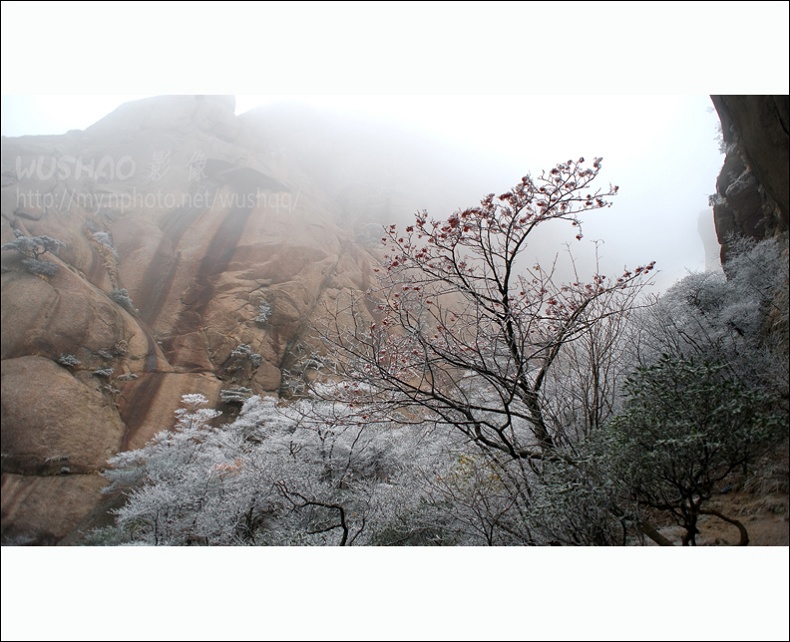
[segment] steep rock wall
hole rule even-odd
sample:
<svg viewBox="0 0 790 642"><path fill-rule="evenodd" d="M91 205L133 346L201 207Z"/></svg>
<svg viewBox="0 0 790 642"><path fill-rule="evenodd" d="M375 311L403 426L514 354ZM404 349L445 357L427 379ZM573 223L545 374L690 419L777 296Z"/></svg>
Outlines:
<svg viewBox="0 0 790 642"><path fill-rule="evenodd" d="M721 120L723 141L727 148L725 161L716 183L716 194L712 197L717 235L722 248L722 261L726 260L728 237L734 233L758 239L785 234L788 228L790 205L790 96L712 96L712 100Z"/></svg>
<svg viewBox="0 0 790 642"><path fill-rule="evenodd" d="M2 140L1 233L3 244L21 236L50 236L65 243L57 255L42 256L59 267L52 277L30 274L17 251L2 252L2 530L5 541L55 543L68 535L99 505L100 472L108 457L122 449L139 447L159 431L170 427L182 394L200 392L219 406L221 389L244 387L259 395L287 392L283 374L300 377L312 351L321 348L308 330L324 306L348 291L367 289L371 258L339 224L340 208L317 188L301 189L310 182L300 170L272 154L265 137L265 123L248 124L234 115L234 99L177 95L128 103L82 133ZM62 364L64 354L72 356L78 364ZM117 294L127 291L132 305Z"/></svg>

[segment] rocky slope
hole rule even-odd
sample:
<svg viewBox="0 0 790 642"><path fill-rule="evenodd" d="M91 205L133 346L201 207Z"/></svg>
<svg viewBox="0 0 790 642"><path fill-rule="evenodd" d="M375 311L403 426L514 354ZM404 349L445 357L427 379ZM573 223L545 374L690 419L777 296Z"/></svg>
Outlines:
<svg viewBox="0 0 790 642"><path fill-rule="evenodd" d="M310 329L326 309L369 287L382 224L401 221L418 209L446 210L469 204L491 189L492 164L463 157L436 141L391 127L289 105L271 106L236 116L234 98L210 96L170 96L127 103L86 130L61 135L2 139L1 242L47 236L64 243L60 249L37 257L58 267L54 275L33 274L24 263L31 254L7 249L2 255L2 535L5 542L55 543L102 518L100 471L109 457L120 450L140 447L156 433L170 427L183 393L202 393L228 414L249 394L289 394L292 382L311 375L311 353L322 348Z"/></svg>
<svg viewBox="0 0 790 642"><path fill-rule="evenodd" d="M32 274L24 265L22 252L3 251L2 298L2 526L4 539L54 543L68 534L97 505L102 479L98 474L108 457L121 449L139 447L170 423L183 393L201 392L219 405L222 390L246 388L242 394L283 392L286 369L299 377L313 349L308 327L324 305L369 286L370 256L340 224L345 212L293 163L288 163L266 142L266 125L235 117L233 98L178 96L128 103L90 128L62 136L4 139L2 147L2 243L44 235L63 241L61 251L40 256L59 267L52 276Z"/></svg>
<svg viewBox="0 0 790 642"><path fill-rule="evenodd" d="M722 261L726 259L728 238L733 233L761 239L786 233L788 229L790 202L790 96L711 96L721 121L723 141L727 148L726 158L716 184L716 193L712 198L717 235L722 248Z"/></svg>

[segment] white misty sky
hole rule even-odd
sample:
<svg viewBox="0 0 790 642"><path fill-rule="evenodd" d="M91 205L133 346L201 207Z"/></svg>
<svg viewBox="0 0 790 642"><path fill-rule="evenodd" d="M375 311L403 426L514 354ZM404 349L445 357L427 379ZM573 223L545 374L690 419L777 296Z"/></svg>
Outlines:
<svg viewBox="0 0 790 642"><path fill-rule="evenodd" d="M585 229L585 239L605 239L604 255L612 261L609 270L656 260L660 272L659 283L663 288L690 270L704 269L704 249L697 230L698 214L705 209L722 161L715 139L718 120L707 95L666 96L550 95L239 95L237 99L237 113L278 100L294 100L322 108L335 109L430 133L490 160L502 168L502 183L490 186L490 191L500 191L515 183L525 172L535 173L566 158L604 156L604 180L619 184L622 190L611 209L591 215ZM142 96L49 95L41 96L3 96L3 126L5 135L50 134L85 128L122 103Z"/></svg>
<svg viewBox="0 0 790 642"><path fill-rule="evenodd" d="M696 225L721 164L714 140L716 119L706 95L713 93L788 94L788 2L551 2L462 3L279 3L2 2L0 73L3 135L56 133L85 128L126 100L167 93L236 94L238 112L289 95L321 107L345 109L414 126L490 156L514 172L507 186L524 173L576 156L604 156L604 178L622 186L614 207L586 226L586 238L606 238L606 250L631 263L656 259L666 282L703 265ZM129 636L144 639L165 635L248 639L346 636L360 630L373 637L501 639L631 639L648 618L653 636L672 640L680 629L693 638L787 639L787 548L746 550L737 561L726 550L697 551L693 565L692 609L656 618L651 595L676 600L677 578L688 574L688 559L654 550L578 551L362 551L340 557L336 551L210 551L197 560L193 551L10 550L2 548L3 585L15 588L3 597L3 639L55 639L79 630L86 639L101 639L119 627L118 593L147 596L139 616L121 620ZM697 618L697 612L720 613L732 587L743 586L734 617ZM44 585L41 574L69 581Z"/></svg>

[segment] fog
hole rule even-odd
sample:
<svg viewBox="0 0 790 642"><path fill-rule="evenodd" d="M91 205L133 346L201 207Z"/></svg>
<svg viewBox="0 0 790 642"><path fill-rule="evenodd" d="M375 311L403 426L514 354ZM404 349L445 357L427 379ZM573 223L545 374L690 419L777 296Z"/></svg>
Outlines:
<svg viewBox="0 0 790 642"><path fill-rule="evenodd" d="M657 288L663 289L689 271L705 269L706 257L701 232L711 238L714 226L706 204L722 162L716 140L718 119L707 96L413 96L267 96L239 95L236 99L236 115L260 129L271 144L343 206L346 224L357 237L375 236L378 224L406 222L416 210L427 209L433 217L445 217L457 208L474 205L488 192L500 193L515 184L526 172L535 175L568 158L604 158L601 187L608 181L621 187L610 209L589 213L584 220L584 240L577 242L570 228L557 226L534 241L527 254L546 260L572 240L573 253L590 261L593 245L598 240L606 271L657 261ZM86 127L120 104L137 96L4 96L3 101L3 135L55 134ZM708 265L716 264L708 249Z"/></svg>
<svg viewBox="0 0 790 642"><path fill-rule="evenodd" d="M402 97L312 98L313 110L294 110L293 120L309 129L320 115L333 134L329 163L335 167L337 180L345 184L352 178L339 176L332 154L341 152L356 183L386 185L401 196L400 209L391 212L395 222L423 207L437 217L476 203L486 192L500 193L517 182L525 173L536 174L567 158L603 156L604 164L603 180L621 186L612 208L586 216L583 242L573 242L573 252L590 258L594 241L602 240L601 252L607 271L655 260L660 271L656 286L663 288L689 271L705 269L705 251L698 224L722 162L715 138L718 120L707 97L637 96L460 96ZM529 249L545 259L576 235L565 225ZM708 237L713 235L712 213L701 225ZM237 103L240 111L256 99L242 96ZM290 104L279 102L269 108L270 112ZM323 137L320 128L310 138Z"/></svg>

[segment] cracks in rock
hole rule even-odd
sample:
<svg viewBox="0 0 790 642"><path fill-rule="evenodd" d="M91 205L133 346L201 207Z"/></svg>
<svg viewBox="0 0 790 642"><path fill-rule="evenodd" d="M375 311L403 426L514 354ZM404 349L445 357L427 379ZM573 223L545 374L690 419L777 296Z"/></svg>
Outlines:
<svg viewBox="0 0 790 642"><path fill-rule="evenodd" d="M339 239L340 247L333 265L323 274L323 277L316 291L316 295L312 303L302 315L302 319L297 326L292 338L288 341L284 347L283 354L277 366L281 374L280 396L282 397L284 381L283 373L287 372L287 367L291 358L296 362L297 358L293 353L293 348L304 335L304 331L309 324L317 307L322 299L325 292L328 288L332 278L337 274L337 270L343 257L350 247L350 242Z"/></svg>

